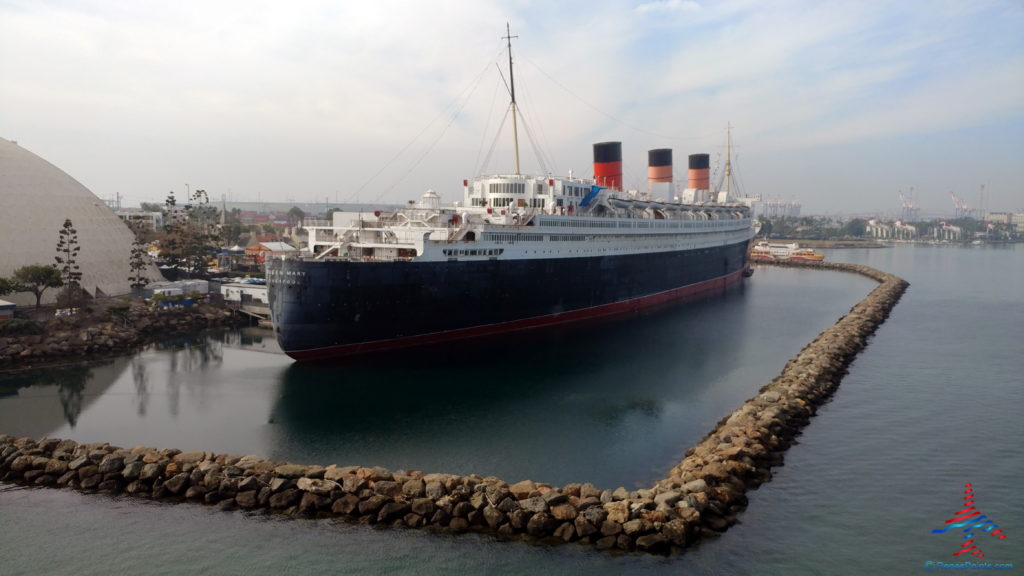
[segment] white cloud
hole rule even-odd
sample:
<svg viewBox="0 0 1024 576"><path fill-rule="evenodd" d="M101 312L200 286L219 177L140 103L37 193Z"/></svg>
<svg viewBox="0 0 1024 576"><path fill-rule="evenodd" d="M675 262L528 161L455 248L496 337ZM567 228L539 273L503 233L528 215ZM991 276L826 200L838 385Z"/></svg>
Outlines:
<svg viewBox="0 0 1024 576"><path fill-rule="evenodd" d="M647 2L639 5L635 10L640 13L651 12L682 12L680 11L691 12L698 11L702 8L698 2L691 0L662 0L654 2Z"/></svg>
<svg viewBox="0 0 1024 576"><path fill-rule="evenodd" d="M1024 9L1012 2L934 4L729 0L701 3L676 0L636 3L441 2L343 3L311 0L293 5L273 2L8 2L0 7L0 57L4 62L4 82L0 83L0 136L16 139L98 191L160 195L186 181L251 197L347 195L381 172L359 195L401 200L434 186L449 201L461 191L454 184L471 175L492 141L480 132L493 132L508 101L497 73L505 21L512 22L518 97L557 171L588 172L591 142L622 139L631 171L642 179L645 149L670 145L679 155L718 149L726 122L733 121L748 158L829 146L855 146L910 135L935 134L1022 120L1024 95L1021 29ZM483 72L484 76L457 120L450 116ZM508 144L501 142L491 166L510 163ZM524 162L532 165L524 137Z"/></svg>

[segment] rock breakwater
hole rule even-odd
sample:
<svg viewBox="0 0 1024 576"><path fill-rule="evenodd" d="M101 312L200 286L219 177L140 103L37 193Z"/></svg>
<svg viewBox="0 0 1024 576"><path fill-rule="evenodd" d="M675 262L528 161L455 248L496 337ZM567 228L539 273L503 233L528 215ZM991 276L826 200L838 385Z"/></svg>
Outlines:
<svg viewBox="0 0 1024 576"><path fill-rule="evenodd" d="M727 530L747 504L746 492L771 478L771 468L781 463L786 449L822 402L835 390L848 367L905 291L908 283L892 275L863 266L824 263L782 264L859 273L877 280L881 284L789 362L782 372L686 453L685 459L647 490L600 489L590 484L553 485L527 480L511 484L499 478L388 470L379 467L300 465L248 456L145 447L121 448L103 443L79 444L71 440L0 437L0 480L27 485L67 487L89 492L124 493L147 498L201 502L227 509L262 509L300 516L335 516L366 523L415 528L428 527L451 532L479 531L548 542L585 542L600 548L664 553L679 551L700 539Z"/></svg>
<svg viewBox="0 0 1024 576"><path fill-rule="evenodd" d="M110 314L104 317L86 315L51 319L43 329L43 333L20 336L0 336L0 371L22 369L41 364L81 360L128 353L142 346L171 336L195 333L205 329L244 325L247 321L231 311L213 306L201 305L188 308L153 308L145 306L124 307L117 316Z"/></svg>

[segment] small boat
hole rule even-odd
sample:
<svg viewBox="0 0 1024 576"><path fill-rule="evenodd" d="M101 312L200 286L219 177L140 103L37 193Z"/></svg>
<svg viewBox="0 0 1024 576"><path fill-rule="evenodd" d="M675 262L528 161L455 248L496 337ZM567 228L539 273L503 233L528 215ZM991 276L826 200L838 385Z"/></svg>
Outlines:
<svg viewBox="0 0 1024 576"><path fill-rule="evenodd" d="M799 244L795 243L790 243L786 244L776 243L760 242L753 246L750 256L752 260L772 261L787 260L820 261L824 260L824 255L807 248L800 248Z"/></svg>

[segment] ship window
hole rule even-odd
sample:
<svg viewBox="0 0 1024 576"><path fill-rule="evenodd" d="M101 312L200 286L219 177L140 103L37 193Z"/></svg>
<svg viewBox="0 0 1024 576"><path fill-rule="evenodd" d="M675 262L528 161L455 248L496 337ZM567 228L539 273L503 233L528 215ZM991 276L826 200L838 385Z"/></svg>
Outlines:
<svg viewBox="0 0 1024 576"><path fill-rule="evenodd" d="M491 194L525 194L526 190L526 183L522 182L500 182L498 183L491 183L489 186L489 190ZM538 186L538 192L540 189L538 184Z"/></svg>

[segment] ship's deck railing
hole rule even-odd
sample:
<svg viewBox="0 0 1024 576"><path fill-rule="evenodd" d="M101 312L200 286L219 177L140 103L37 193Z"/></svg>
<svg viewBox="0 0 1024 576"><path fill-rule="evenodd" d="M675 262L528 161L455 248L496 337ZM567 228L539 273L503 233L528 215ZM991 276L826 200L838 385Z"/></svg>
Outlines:
<svg viewBox="0 0 1024 576"><path fill-rule="evenodd" d="M322 258L318 258L318 260L329 261L362 262L394 262L396 261L411 262L416 259L412 257L398 257L378 258L370 256L360 256L345 255L341 256L330 256Z"/></svg>

